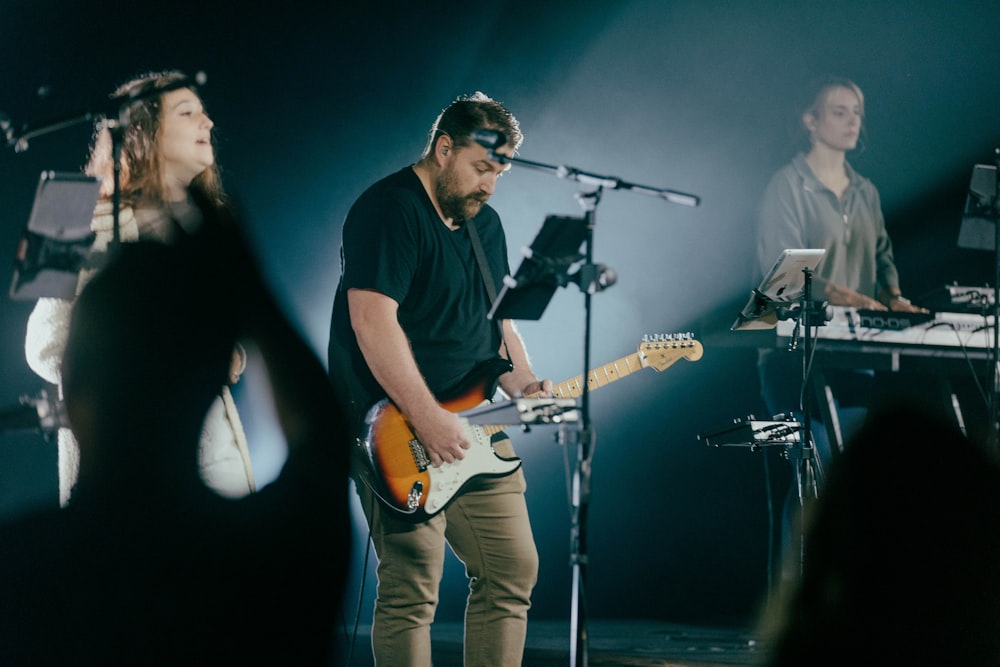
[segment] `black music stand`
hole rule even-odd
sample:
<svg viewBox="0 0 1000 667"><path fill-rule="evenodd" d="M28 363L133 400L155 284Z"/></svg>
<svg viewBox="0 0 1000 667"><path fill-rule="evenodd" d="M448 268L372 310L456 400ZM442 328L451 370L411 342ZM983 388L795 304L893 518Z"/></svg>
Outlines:
<svg viewBox="0 0 1000 667"><path fill-rule="evenodd" d="M29 220L17 247L13 276L9 292L12 300L32 300L44 297L71 299L75 298L79 272L89 261L94 234L91 230L91 221L99 195L100 179L81 174L46 171L41 174Z"/></svg>
<svg viewBox="0 0 1000 667"><path fill-rule="evenodd" d="M497 320L508 319L539 320L557 288L563 287L572 282L579 282L579 270L571 274L571 269L585 258L580 249L587 236L586 220L581 217L548 216L530 247L523 248L524 260L513 276L505 276L501 290L486 317Z"/></svg>

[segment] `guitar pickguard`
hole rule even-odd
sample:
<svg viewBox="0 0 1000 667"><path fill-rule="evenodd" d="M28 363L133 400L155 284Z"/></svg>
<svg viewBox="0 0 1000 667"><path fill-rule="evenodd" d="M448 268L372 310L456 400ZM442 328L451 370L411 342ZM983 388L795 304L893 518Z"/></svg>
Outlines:
<svg viewBox="0 0 1000 667"><path fill-rule="evenodd" d="M467 436L470 442L470 448L465 451L465 458L436 467L429 467L430 487L427 491L424 511L433 514L443 509L472 478L479 476L500 476L512 473L522 464L519 458L509 459L500 458L495 452L490 438L480 426L469 426L467 432Z"/></svg>

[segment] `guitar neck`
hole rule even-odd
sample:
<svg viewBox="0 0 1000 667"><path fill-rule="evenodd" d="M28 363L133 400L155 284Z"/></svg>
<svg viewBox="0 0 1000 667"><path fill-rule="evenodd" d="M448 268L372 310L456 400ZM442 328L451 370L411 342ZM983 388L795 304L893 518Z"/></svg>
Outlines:
<svg viewBox="0 0 1000 667"><path fill-rule="evenodd" d="M639 354L634 353L627 356L611 362L589 372L587 378L589 391L603 387L644 367ZM583 375L577 375L575 377L553 386L553 393L556 398L577 398L583 393ZM485 425L481 427L486 434L491 436L512 425Z"/></svg>
<svg viewBox="0 0 1000 667"><path fill-rule="evenodd" d="M587 376L587 387L589 391L606 386L615 381L627 376L644 367L638 352L629 355L590 371ZM579 397L583 392L583 375L578 375L573 378L554 386L553 392L556 398L572 398Z"/></svg>

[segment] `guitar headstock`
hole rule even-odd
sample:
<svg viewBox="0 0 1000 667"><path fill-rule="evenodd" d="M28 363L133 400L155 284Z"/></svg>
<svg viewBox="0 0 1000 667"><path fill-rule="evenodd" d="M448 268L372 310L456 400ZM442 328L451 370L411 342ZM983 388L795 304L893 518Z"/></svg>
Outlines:
<svg viewBox="0 0 1000 667"><path fill-rule="evenodd" d="M637 350L644 367L650 367L657 371L662 371L681 358L693 361L699 360L703 354L703 348L701 343L694 339L692 333L671 333L669 334L648 334L644 336Z"/></svg>

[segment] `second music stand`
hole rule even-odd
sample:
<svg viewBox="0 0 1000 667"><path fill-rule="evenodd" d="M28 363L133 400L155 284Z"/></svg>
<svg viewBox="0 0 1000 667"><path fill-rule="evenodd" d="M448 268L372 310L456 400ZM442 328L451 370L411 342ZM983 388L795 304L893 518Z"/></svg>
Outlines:
<svg viewBox="0 0 1000 667"><path fill-rule="evenodd" d="M824 249L785 249L779 256L758 287L753 290L750 299L732 326L732 330L770 329L776 326L778 319L793 319L799 321L804 332L804 345L802 351L802 370L799 407L802 413L801 432L797 442L785 451L792 464L800 508L804 509L806 499L818 497L817 464L811 421L810 371L813 354L812 327L825 323L824 309L825 303L817 304L812 299L812 273L825 254ZM792 350L797 347L798 326L788 349ZM802 564L802 546L800 542L800 568Z"/></svg>

